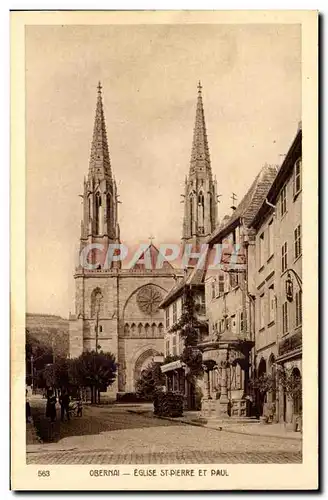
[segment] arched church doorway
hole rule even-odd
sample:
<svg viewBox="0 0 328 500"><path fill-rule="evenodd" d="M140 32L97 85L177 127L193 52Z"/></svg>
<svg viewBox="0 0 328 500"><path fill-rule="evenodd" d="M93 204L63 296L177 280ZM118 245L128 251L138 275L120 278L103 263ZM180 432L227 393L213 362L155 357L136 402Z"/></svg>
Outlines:
<svg viewBox="0 0 328 500"><path fill-rule="evenodd" d="M159 354L156 350L152 349L147 349L139 356L135 363L133 379L134 387L134 391L136 388L136 384L138 380L139 380L143 370L145 370L152 362L154 357L159 355Z"/></svg>

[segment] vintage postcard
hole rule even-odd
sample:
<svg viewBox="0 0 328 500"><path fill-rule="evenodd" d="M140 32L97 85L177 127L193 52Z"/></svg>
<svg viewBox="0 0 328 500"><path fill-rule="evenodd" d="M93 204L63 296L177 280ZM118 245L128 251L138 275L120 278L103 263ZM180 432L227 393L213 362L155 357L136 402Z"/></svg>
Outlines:
<svg viewBox="0 0 328 500"><path fill-rule="evenodd" d="M113 12L109 11L35 12L11 12L11 129L12 271L11 392L12 489L17 490L307 490L318 488L318 298L317 294L318 82L318 13L314 11L212 11Z"/></svg>

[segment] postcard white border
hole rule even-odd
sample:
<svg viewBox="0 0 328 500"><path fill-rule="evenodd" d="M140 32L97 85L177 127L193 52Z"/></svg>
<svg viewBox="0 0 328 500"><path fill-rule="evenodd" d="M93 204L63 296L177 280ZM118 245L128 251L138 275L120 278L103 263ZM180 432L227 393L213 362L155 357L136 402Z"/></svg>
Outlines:
<svg viewBox="0 0 328 500"><path fill-rule="evenodd" d="M315 489L318 483L318 367L318 278L318 222L317 218L318 200L318 91L318 59L317 54L318 32L318 13L314 11L203 11L111 12L107 11L37 12L11 12L11 204L11 249L11 383L12 489L19 490L209 490L261 489L265 490L288 489ZM228 464L229 477L219 478L212 477L178 478L148 478L128 476L92 478L88 472L97 465L55 465L47 466L51 471L51 479L40 478L36 475L41 466L26 465L25 426L21 424L25 419L25 288L24 284L25 270L25 114L25 71L24 30L26 25L89 24L141 24L216 24L244 24L248 23L275 24L302 24L302 106L304 183L303 194L303 278L304 288L303 359L304 409L303 464L278 465ZM167 468L181 469L190 468L208 470L217 466L205 465L172 464L163 466L149 466L156 469ZM120 465L121 473L146 466L128 466Z"/></svg>

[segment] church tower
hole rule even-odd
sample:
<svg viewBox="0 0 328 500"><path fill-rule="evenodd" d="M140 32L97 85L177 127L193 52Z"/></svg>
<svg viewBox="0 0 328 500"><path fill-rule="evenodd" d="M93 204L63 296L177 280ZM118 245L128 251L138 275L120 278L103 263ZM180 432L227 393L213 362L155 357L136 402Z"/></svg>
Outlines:
<svg viewBox="0 0 328 500"><path fill-rule="evenodd" d="M185 202L182 240L184 244L190 243L196 246L202 243L214 230L217 222L217 184L215 179L213 180L205 121L202 94L202 87L199 81L198 88L197 105L190 164L189 175L185 182L185 189L184 198Z"/></svg>
<svg viewBox="0 0 328 500"><path fill-rule="evenodd" d="M100 81L99 83L93 135L89 165L88 177L84 179L83 208L83 218L81 224L81 250L86 244L101 243L106 247L110 243L118 243L120 238L119 231L119 226L117 220L117 189L115 180L112 173L107 138Z"/></svg>

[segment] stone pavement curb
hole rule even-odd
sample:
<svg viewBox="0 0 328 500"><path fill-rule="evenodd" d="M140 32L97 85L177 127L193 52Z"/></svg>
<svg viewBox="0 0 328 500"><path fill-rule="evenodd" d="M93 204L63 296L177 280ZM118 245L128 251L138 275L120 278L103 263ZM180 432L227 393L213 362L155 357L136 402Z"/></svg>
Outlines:
<svg viewBox="0 0 328 500"><path fill-rule="evenodd" d="M216 426L192 421L178 417L169 417L153 415L149 415L149 412L147 411L127 410L128 412L138 414L146 417L147 418L156 418L170 421L175 422L183 423L189 425L207 428L214 430L227 432L242 435L254 436L259 437L265 437L291 440L302 441L302 434L294 436L279 435L272 433L271 434L265 433L259 433L243 431L229 428L229 427L220 426Z"/></svg>

